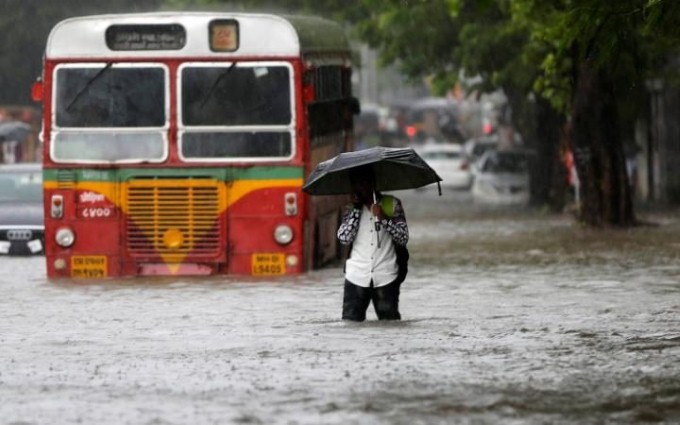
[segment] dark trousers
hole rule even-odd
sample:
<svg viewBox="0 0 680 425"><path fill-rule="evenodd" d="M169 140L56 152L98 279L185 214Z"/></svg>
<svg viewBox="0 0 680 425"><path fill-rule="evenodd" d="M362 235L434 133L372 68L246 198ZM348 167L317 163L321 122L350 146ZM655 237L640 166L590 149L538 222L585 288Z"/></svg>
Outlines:
<svg viewBox="0 0 680 425"><path fill-rule="evenodd" d="M342 318L343 320L364 321L366 317L366 312L371 300L377 316L379 320L400 320L401 316L398 309L399 301L400 287L401 283L396 281L381 287L374 287L372 281L369 287L362 287L345 280Z"/></svg>

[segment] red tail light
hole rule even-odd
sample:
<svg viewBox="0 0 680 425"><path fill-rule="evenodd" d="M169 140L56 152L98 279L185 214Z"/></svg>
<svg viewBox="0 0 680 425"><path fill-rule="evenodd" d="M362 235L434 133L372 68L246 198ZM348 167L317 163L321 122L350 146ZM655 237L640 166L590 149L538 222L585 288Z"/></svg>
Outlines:
<svg viewBox="0 0 680 425"><path fill-rule="evenodd" d="M44 87L42 81L38 81L34 82L31 88L31 97L34 102L39 102L43 100L44 94Z"/></svg>
<svg viewBox="0 0 680 425"><path fill-rule="evenodd" d="M297 196L295 192L289 192L284 195L284 204L285 214L288 216L292 216L296 215L298 211Z"/></svg>
<svg viewBox="0 0 680 425"><path fill-rule="evenodd" d="M50 214L51 218L59 219L63 218L64 211L63 204L63 196L58 194L53 194L51 197L51 203Z"/></svg>
<svg viewBox="0 0 680 425"><path fill-rule="evenodd" d="M463 160L460 166L461 171L462 170L468 170L469 168L469 162L467 160Z"/></svg>

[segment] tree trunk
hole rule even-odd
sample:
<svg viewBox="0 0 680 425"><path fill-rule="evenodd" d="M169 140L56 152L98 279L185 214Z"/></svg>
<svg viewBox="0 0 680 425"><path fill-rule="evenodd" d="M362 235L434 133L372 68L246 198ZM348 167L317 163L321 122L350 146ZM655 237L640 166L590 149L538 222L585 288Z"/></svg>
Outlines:
<svg viewBox="0 0 680 425"><path fill-rule="evenodd" d="M553 211L562 211L565 204L566 190L566 176L560 156L560 136L564 121L563 115L551 106L550 102L540 97L535 101L529 101L525 92L517 89L512 86L504 86L503 90L512 109L512 125L519 130L525 144L534 154L530 158L531 204L535 206L548 206Z"/></svg>
<svg viewBox="0 0 680 425"><path fill-rule="evenodd" d="M546 99L538 98L536 104L536 161L535 173L533 177L532 200L536 203L548 205L552 211L559 212L563 211L566 203L567 185L567 173L560 148L561 132L564 125L564 118Z"/></svg>
<svg viewBox="0 0 680 425"><path fill-rule="evenodd" d="M592 59L587 59L579 65L572 110L571 133L571 148L573 152L580 185L580 200L579 221L594 226L630 226L635 224L630 185L626 170L624 152L619 130L615 88L605 71L597 69Z"/></svg>

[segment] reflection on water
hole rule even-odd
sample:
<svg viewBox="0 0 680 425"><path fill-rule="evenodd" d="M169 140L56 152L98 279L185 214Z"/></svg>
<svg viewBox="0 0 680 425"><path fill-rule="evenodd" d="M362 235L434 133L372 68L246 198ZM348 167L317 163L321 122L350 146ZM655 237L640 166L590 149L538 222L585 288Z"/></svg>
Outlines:
<svg viewBox="0 0 680 425"><path fill-rule="evenodd" d="M648 214L659 226L619 231L582 229L568 218L523 211L484 210L471 205L464 194L401 193L412 234L410 274L402 290L402 322L377 322L371 310L367 322L360 324L339 321L342 293L340 266L297 277L264 282L238 278L172 278L94 282L47 282L42 258L0 259L0 415L5 423L190 424L236 423L317 424L563 424L678 423L680 419L680 221L674 211Z"/></svg>

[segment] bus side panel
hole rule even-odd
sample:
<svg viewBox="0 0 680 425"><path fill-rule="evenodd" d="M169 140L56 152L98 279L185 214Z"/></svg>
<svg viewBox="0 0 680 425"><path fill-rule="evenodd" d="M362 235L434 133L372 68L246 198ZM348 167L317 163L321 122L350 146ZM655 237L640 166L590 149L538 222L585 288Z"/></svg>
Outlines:
<svg viewBox="0 0 680 425"><path fill-rule="evenodd" d="M336 156L353 148L353 115L357 113L358 101L352 97L351 68L342 63L328 64L323 56L308 55L306 59L313 64L304 79L310 82L310 86L305 88L305 114L309 140L309 153L306 173L307 177L318 163ZM350 200L348 196L313 196L308 199L308 204L306 234L312 249L307 252L305 262L309 268L318 268L340 258L341 251L336 235L344 204Z"/></svg>
<svg viewBox="0 0 680 425"><path fill-rule="evenodd" d="M308 252L306 263L312 268L319 268L339 258L340 248L336 235L343 208L349 201L349 196L342 195L338 196L308 196L308 213L310 222L308 231L312 249ZM333 157L344 151L343 134L323 137L323 144L318 143L310 149L310 166L312 170L320 162Z"/></svg>

